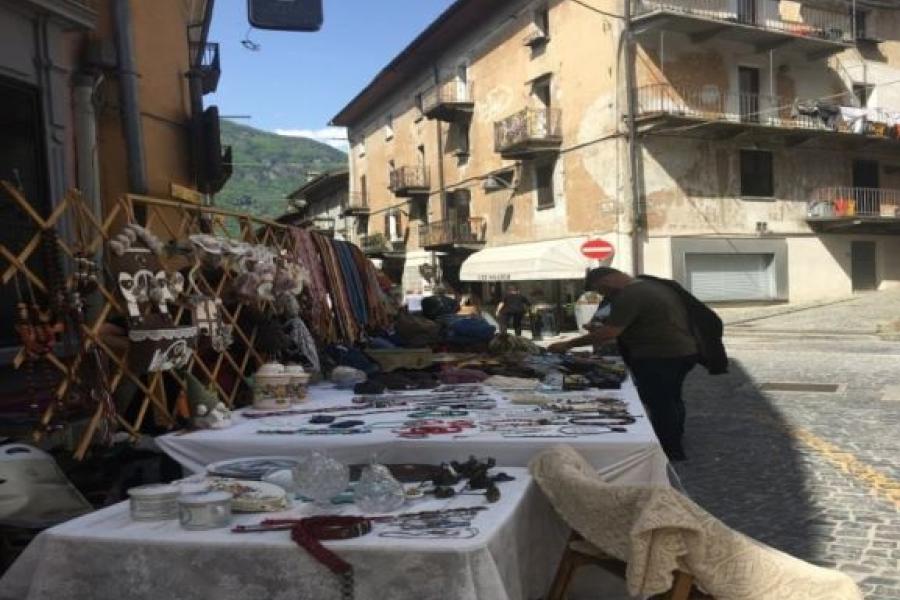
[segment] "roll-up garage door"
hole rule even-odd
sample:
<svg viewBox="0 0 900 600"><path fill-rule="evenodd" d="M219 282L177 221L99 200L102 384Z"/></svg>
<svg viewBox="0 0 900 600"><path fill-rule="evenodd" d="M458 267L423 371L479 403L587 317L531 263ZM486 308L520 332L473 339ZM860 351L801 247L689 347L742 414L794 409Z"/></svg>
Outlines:
<svg viewBox="0 0 900 600"><path fill-rule="evenodd" d="M685 253L686 273L690 291L698 298L705 301L747 301L770 300L775 298L774 255L765 253L720 254L712 253Z"/></svg>

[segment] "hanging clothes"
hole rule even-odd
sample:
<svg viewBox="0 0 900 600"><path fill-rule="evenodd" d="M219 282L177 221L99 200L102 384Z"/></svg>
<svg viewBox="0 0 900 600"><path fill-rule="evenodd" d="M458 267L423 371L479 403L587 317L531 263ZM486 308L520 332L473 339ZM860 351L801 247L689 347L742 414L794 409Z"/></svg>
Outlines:
<svg viewBox="0 0 900 600"><path fill-rule="evenodd" d="M332 239L313 232L311 235L313 242L319 253L327 286L333 305L337 326L338 339L346 343L351 344L360 338L361 329L355 318L354 311L349 299L340 261Z"/></svg>
<svg viewBox="0 0 900 600"><path fill-rule="evenodd" d="M387 329L391 322L387 301L378 277L378 272L374 265L357 246L349 246L355 264L363 284L368 315L368 328L373 331Z"/></svg>
<svg viewBox="0 0 900 600"><path fill-rule="evenodd" d="M309 231L291 226L291 232L295 241L294 248L295 259L308 269L310 277L301 299L301 315L303 319L309 326L314 336L323 344L332 343L338 339L333 310L328 299L329 291L318 249Z"/></svg>
<svg viewBox="0 0 900 600"><path fill-rule="evenodd" d="M350 306L355 319L361 328L365 329L368 324L368 316L365 292L361 276L352 254L349 243L341 241L331 240L340 264Z"/></svg>

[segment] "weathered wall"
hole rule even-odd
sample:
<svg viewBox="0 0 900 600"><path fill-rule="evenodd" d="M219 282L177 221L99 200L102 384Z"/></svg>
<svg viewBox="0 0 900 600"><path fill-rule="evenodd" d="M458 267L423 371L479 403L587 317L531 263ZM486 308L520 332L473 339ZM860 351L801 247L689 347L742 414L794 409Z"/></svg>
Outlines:
<svg viewBox="0 0 900 600"><path fill-rule="evenodd" d="M186 74L189 69L189 54L187 37L188 13L183 2L175 0L153 2L132 2L135 59L139 77L138 91L142 120L149 195L168 197L170 182L194 188L189 134L190 104ZM121 122L117 81L110 78L102 86L103 102L98 125L100 147L101 183L105 205L110 206L128 189L127 172L127 157ZM97 36L112 42L112 25L109 2L101 2Z"/></svg>
<svg viewBox="0 0 900 600"><path fill-rule="evenodd" d="M893 167L900 166L900 160L889 154L869 152L848 152L837 149L786 148L777 144L743 145L739 142L726 143L678 137L659 137L645 140L643 158L647 219L652 235L716 234L731 235L755 233L757 221L767 222L769 231L777 233L809 233L806 223L807 202L815 197L816 190L823 187L852 185L852 164L855 159L879 160L883 166L881 172L882 186L886 188L900 188L900 177ZM741 199L739 158L742 147L765 149L773 151L775 195L772 199Z"/></svg>
<svg viewBox="0 0 900 600"><path fill-rule="evenodd" d="M471 192L471 214L487 218L488 246L585 234L606 237L620 249L615 265L627 267L630 225L630 201L627 146L621 136L625 78L618 57L621 1L599 0L583 3L554 0L550 8L550 41L540 53L523 45L537 3L524 0L516 7L481 24L438 61L438 81L450 79L460 64L468 64L468 77L474 88L475 110L469 130L471 154L463 159L453 154L458 128L421 118L413 98L434 84L434 72L422 72L351 129L351 189L358 190L360 174L366 174L372 215L370 233L384 229L379 212L407 202L388 191L389 160L398 167L417 164L421 145L431 178L429 221L441 219L438 191L438 127L446 146L442 161L447 190L466 188ZM849 237L824 242L811 232L806 222L807 204L819 187L852 185L852 161L860 158L882 162L882 186L900 188L900 162L890 151L844 147L814 140L791 148L779 140L742 137L726 141L704 141L688 132L679 137L647 137L642 154L644 192L649 230L643 245L645 271L665 276L672 274L671 236L755 236L757 223L764 222L771 235L787 237L791 248L790 294L792 299L847 294L851 283L833 249L849 247ZM737 94L739 66L758 67L762 94L782 97L762 101L761 110L786 118L790 113L788 100L845 95L861 72L878 85L872 101L875 106L900 109L900 74L900 15L880 10L870 18L875 35L888 39L873 52L853 49L832 58L810 59L807 53L786 46L760 53L751 45L716 38L697 43L676 32L643 34L637 49L637 85L661 84L700 89L713 85L723 94ZM562 110L563 144L554 169L554 207L538 210L532 166L502 160L493 147L493 123L532 103L530 80L550 73L552 106ZM774 152L775 192L773 199L741 199L739 153L742 148L768 149ZM515 190L484 191L483 176L509 166L518 166ZM781 20L810 21L812 13L795 2L784 1L780 9ZM892 238L881 236L879 246L886 265L893 246ZM386 139L384 127L387 114L393 115L393 137ZM884 266L883 280L890 283L900 275ZM407 249L417 249L415 221ZM726 110L738 112L736 96Z"/></svg>
<svg viewBox="0 0 900 600"><path fill-rule="evenodd" d="M593 0L584 4L557 0L550 5L550 40L542 51L533 51L522 43L532 25L532 11L538 2L522 2L512 11L485 23L448 52L438 65L440 81L452 78L460 64L467 64L476 104L469 130L470 155L462 159L453 154L459 126L422 119L414 105L415 94L426 91L434 82L433 74L426 73L399 92L365 122L351 128L353 189L358 191L360 175L366 174L372 216L369 231L381 231L382 223L376 213L405 200L393 197L387 188L389 160L398 167L418 164L418 146L423 146L433 188L429 201L429 221L441 219L438 189L437 130L440 126L445 148L442 159L447 190L466 188L471 192L471 215L486 217L489 246L615 230L619 156L615 141L601 141L617 132L615 42L619 21L594 11L590 7L612 12L618 9L618 1ZM533 168L530 162L518 163L517 189L486 192L482 186L485 175L502 168L516 166L516 162L502 160L494 149L494 122L533 104L530 81L548 73L551 77L552 106L562 110L563 145L554 170L554 207L538 210ZM384 125L388 114L393 115L393 138L386 138ZM590 73L585 74L584 57L590 57ZM416 235L412 232L409 249L416 246ZM364 138L365 156L360 156Z"/></svg>

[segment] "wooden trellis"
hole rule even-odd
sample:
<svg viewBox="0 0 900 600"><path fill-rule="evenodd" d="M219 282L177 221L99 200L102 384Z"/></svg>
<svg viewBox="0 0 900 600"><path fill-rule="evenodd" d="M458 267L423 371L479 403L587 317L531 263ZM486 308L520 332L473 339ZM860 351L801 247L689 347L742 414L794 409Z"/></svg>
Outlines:
<svg viewBox="0 0 900 600"><path fill-rule="evenodd" d="M44 232L56 229L67 218L80 224L78 241L56 237L63 261L72 261L78 256L93 256L126 223L135 221L135 207L141 207L146 220L144 226L165 242L185 241L192 233L211 233L225 237L239 231L240 241L267 246L277 255L293 252L293 239L286 225L242 213L163 199L131 195L123 197L102 217L91 213L77 191L69 191L47 218L43 218L17 189L7 182L1 182L5 192L35 225L36 233L21 249L9 249L0 244L0 257L10 264L3 269L0 281L5 286L19 278L26 278L33 288L44 295L50 291L50 284L27 264L41 245ZM70 356L59 357L52 352L40 356L60 372L61 377L52 395L55 400L43 412L34 437L39 440L53 420L57 405L78 381L80 368L89 351L98 348L106 364L107 386L113 396L124 385L133 386L137 393L129 401L139 403L131 420L124 418L125 406L120 406L115 418L120 428L136 439L150 410L158 424L171 428L176 424L173 396L186 390L186 381L176 372L135 373L129 365L128 352L117 351L103 335L103 326L112 317L126 314L115 282L102 279L92 299L93 309L77 334L78 346ZM248 306L244 304L225 304L219 309L225 324L232 326L235 343L226 351L203 357L198 351L194 353L185 369L217 392L222 400L233 407L244 374L254 370L264 359L255 347L257 327L244 328L241 318ZM212 298L221 298L235 279L230 269L218 269L211 278L208 271L199 268L194 271L194 280L202 294ZM85 456L104 416L104 407L97 405L75 450L76 459ZM190 306L180 301L172 315L175 323L184 324L190 319ZM186 255L186 259L175 267L180 270L198 267L199 256ZM18 368L29 359L24 347L15 358L14 366ZM219 378L226 369L231 371L233 385L224 387ZM274 311L272 302L262 300L256 308L265 314ZM67 269L66 288L73 284L71 269Z"/></svg>

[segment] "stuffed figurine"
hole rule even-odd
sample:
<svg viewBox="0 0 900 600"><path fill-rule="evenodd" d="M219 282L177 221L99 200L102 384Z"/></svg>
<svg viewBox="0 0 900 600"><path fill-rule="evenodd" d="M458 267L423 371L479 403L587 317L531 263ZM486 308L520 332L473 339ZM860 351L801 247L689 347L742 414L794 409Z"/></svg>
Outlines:
<svg viewBox="0 0 900 600"><path fill-rule="evenodd" d="M193 425L199 429L223 429L231 426L231 411L224 403L220 401L216 393L206 387L192 374L188 373L186 375L188 401L189 401Z"/></svg>

